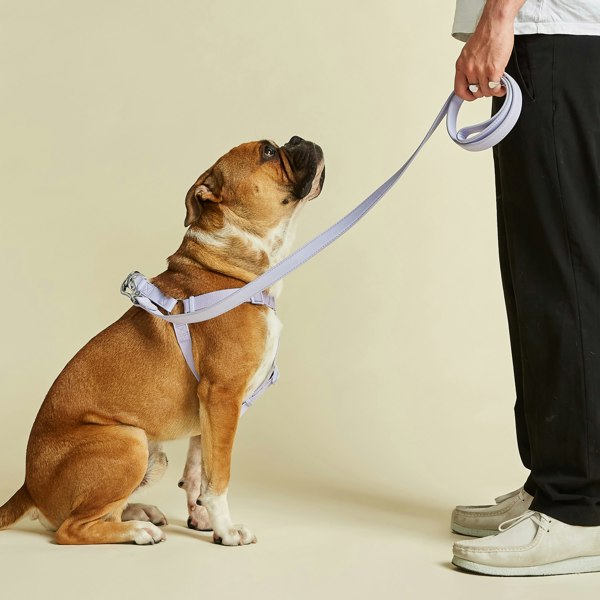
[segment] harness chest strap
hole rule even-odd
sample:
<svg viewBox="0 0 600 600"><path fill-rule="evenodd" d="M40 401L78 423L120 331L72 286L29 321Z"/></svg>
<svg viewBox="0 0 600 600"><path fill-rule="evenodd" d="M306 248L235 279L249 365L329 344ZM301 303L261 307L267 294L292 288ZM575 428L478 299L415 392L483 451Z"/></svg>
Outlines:
<svg viewBox="0 0 600 600"><path fill-rule="evenodd" d="M135 305L156 316L164 316L159 307L170 313L176 305L178 300L166 295L156 286L150 282L140 273L136 271L130 274L122 285L121 291L130 298ZM193 296L181 300L185 314L204 308L222 300L234 292L238 288L232 288L211 292L197 296ZM188 323L172 323L175 335L186 363L195 377L199 381L200 377L195 367L193 356L192 341ZM268 387L277 382L280 374L274 359L269 373L263 382L242 402L242 415ZM246 302L257 305L264 305L275 311L275 298L263 291L249 298Z"/></svg>

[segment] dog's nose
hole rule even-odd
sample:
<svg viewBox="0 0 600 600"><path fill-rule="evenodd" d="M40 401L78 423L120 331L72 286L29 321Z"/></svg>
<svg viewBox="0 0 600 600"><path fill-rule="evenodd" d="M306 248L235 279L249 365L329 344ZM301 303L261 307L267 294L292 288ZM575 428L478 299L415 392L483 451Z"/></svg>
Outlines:
<svg viewBox="0 0 600 600"><path fill-rule="evenodd" d="M304 139L298 136L294 136L289 140L288 145L293 146L301 143L305 141Z"/></svg>

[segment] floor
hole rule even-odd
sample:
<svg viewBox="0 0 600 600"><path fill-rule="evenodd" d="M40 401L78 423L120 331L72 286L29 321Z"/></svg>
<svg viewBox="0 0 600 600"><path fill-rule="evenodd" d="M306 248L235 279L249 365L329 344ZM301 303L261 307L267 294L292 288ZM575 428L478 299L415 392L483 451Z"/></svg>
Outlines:
<svg viewBox="0 0 600 600"><path fill-rule="evenodd" d="M452 540L459 538L448 531L449 507L416 499L385 497L323 487L311 490L290 484L267 487L240 483L230 492L233 517L240 513L258 535L258 544L241 548L231 548L212 545L210 534L191 531L185 525L182 494L176 488L177 473L172 473L140 499L156 502L169 517L166 543L141 548L133 545L85 547L59 547L37 522L26 520L0 534L1 597L18 600L35 596L48 598L125 599L139 596L151 599L190 593L197 597L281 599L329 598L362 599L377 596L401 598L454 598L518 599L591 598L597 594L600 574L539 578L495 578L461 573L450 564ZM3 498L11 491L0 488Z"/></svg>

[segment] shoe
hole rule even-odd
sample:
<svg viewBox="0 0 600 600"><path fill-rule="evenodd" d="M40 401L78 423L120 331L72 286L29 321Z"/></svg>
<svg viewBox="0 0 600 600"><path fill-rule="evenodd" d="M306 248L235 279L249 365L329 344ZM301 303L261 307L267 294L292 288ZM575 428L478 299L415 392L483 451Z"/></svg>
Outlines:
<svg viewBox="0 0 600 600"><path fill-rule="evenodd" d="M452 563L460 568L477 573L498 576L531 576L582 573L600 571L600 526L575 526L564 523L539 512L529 511L502 524L500 533L480 539L456 542L453 549L454 555Z"/></svg>
<svg viewBox="0 0 600 600"><path fill-rule="evenodd" d="M500 524L508 520L521 515L527 511L534 498L522 488L495 499L496 504L479 506L457 506L452 513L451 522L451 528L453 532L473 537L482 537L498 533L498 528Z"/></svg>

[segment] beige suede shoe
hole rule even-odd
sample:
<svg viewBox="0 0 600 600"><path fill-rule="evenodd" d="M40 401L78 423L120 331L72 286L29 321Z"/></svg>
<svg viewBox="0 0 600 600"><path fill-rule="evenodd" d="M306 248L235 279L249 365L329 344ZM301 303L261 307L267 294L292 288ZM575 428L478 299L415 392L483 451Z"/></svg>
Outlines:
<svg viewBox="0 0 600 600"><path fill-rule="evenodd" d="M503 522L521 515L527 511L533 499L522 487L514 491L495 499L496 504L479 506L457 506L452 513L451 522L451 530L457 533L474 537L482 537L498 533L498 528Z"/></svg>
<svg viewBox="0 0 600 600"><path fill-rule="evenodd" d="M499 576L532 576L580 573L600 571L600 526L586 527L569 525L538 512L528 511L524 514L502 524L500 533L480 539L457 542L454 546L453 564L466 570L483 574Z"/></svg>

